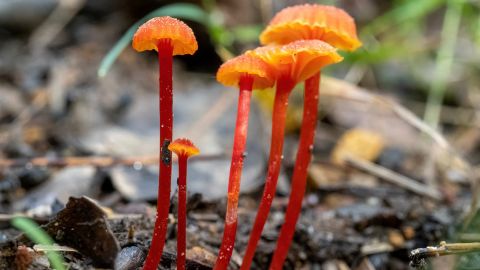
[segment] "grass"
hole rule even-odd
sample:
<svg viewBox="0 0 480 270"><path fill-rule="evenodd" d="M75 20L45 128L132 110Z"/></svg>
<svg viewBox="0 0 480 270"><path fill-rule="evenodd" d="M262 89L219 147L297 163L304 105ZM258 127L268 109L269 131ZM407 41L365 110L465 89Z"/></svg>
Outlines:
<svg viewBox="0 0 480 270"><path fill-rule="evenodd" d="M21 231L31 240L36 244L51 246L55 243L53 240L39 225L32 220L27 218L21 217L17 217L12 220L12 225L16 228ZM54 251L47 251L46 253L51 265L53 269L58 270L65 270L64 261L62 256L58 252Z"/></svg>

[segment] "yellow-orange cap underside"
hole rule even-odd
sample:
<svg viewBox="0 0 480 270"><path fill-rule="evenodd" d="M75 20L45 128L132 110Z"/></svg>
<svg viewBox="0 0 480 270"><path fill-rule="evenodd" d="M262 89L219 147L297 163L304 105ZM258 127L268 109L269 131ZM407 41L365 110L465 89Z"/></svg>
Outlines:
<svg viewBox="0 0 480 270"><path fill-rule="evenodd" d="M335 48L324 42L319 40L300 40L284 45L267 45L245 53L259 57L276 69L277 76L287 76L295 82L300 82L310 77L321 70L320 69L328 65L342 61L344 59L337 53Z"/></svg>
<svg viewBox="0 0 480 270"><path fill-rule="evenodd" d="M198 148L189 140L185 138L175 139L172 143L169 144L168 149L173 152L177 154L177 156L185 156L189 157L191 156L198 155L200 152Z"/></svg>
<svg viewBox="0 0 480 270"><path fill-rule="evenodd" d="M296 40L309 39L317 39L325 41L335 47L343 50L352 51L356 49L362 45L357 36L355 23L352 17L342 10L332 6L327 6L315 4L306 4L286 8L277 13L264 31L260 34L260 40L261 44L286 44Z"/></svg>
<svg viewBox="0 0 480 270"><path fill-rule="evenodd" d="M158 17L151 19L139 27L134 36L132 45L134 49L140 52L147 50L157 50L157 42L162 39L170 39L173 47L173 55L193 54L198 48L197 41L191 28L181 21L177 19L167 16L162 17Z"/></svg>
<svg viewBox="0 0 480 270"><path fill-rule="evenodd" d="M219 82L226 86L230 86L239 87L240 78L245 75L253 76L253 89L264 89L274 86L276 77L274 71L271 66L259 58L251 55L246 55L244 54L231 59L221 65L217 73L216 77Z"/></svg>

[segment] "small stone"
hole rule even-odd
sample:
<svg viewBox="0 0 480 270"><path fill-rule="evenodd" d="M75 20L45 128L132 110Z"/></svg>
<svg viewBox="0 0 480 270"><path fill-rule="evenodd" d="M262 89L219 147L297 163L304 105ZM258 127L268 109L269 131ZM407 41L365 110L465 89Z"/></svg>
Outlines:
<svg viewBox="0 0 480 270"><path fill-rule="evenodd" d="M397 230L390 230L388 234L389 243L393 246L397 248L400 248L404 246L405 240L402 234Z"/></svg>
<svg viewBox="0 0 480 270"><path fill-rule="evenodd" d="M115 267L114 269L118 270L122 270L137 269L142 266L144 261L146 257L144 250L136 246L132 245L133 246L129 246L125 247L120 251L115 260Z"/></svg>
<svg viewBox="0 0 480 270"><path fill-rule="evenodd" d="M74 248L84 255L92 259L93 265L99 267L112 267L120 247L116 238L113 234L106 220L106 215L102 209L96 202L85 196L78 198L71 197L68 202L65 208L56 215L50 222L43 226L43 229L60 244Z"/></svg>
<svg viewBox="0 0 480 270"><path fill-rule="evenodd" d="M413 227L409 226L402 228L402 232L404 236L407 240L412 239L413 239L415 235L415 231Z"/></svg>

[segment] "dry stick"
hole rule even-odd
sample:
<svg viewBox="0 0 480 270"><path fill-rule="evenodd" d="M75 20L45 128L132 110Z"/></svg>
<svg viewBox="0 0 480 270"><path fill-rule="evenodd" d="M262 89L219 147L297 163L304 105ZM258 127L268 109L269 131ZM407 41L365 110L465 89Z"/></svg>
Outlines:
<svg viewBox="0 0 480 270"><path fill-rule="evenodd" d="M48 100L43 94L39 94L34 96L33 100L30 103L30 105L23 109L8 125L2 126L2 130L0 130L0 144L8 142L8 141L16 138L21 137L22 129L25 126L30 122L34 115L35 115L45 108L48 104Z"/></svg>
<svg viewBox="0 0 480 270"><path fill-rule="evenodd" d="M477 213L478 204L480 191L480 179L478 175L479 175L480 169L477 167L471 169L470 174L471 183L472 197L469 211L465 217L464 220L462 227L463 230L466 230L469 226L475 217Z"/></svg>
<svg viewBox="0 0 480 270"><path fill-rule="evenodd" d="M410 252L410 256L413 261L418 260L429 257L445 256L446 255L461 254L475 252L480 252L480 242L462 243L452 243L448 244L448 243L442 241L439 246L429 246L425 248L418 248Z"/></svg>
<svg viewBox="0 0 480 270"><path fill-rule="evenodd" d="M34 217L32 217L26 214L21 213L17 213L15 214L0 214L0 222L10 222L15 218L22 217L29 218L33 218L34 220Z"/></svg>
<svg viewBox="0 0 480 270"><path fill-rule="evenodd" d="M391 183L406 189L420 195L428 197L435 200L443 200L443 195L439 191L428 186L420 183L416 181L405 176L399 174L386 168L372 163L368 161L358 159L350 156L345 159L348 165L353 167L370 173Z"/></svg>
<svg viewBox="0 0 480 270"><path fill-rule="evenodd" d="M202 115L200 119L193 124L186 132L185 137L192 138L192 141L198 141L205 135L209 133L205 131L211 130L212 125L218 121L224 114L226 110L230 108L234 103L236 97L234 91L225 91L217 100L214 104L212 104L208 110Z"/></svg>
<svg viewBox="0 0 480 270"><path fill-rule="evenodd" d="M30 159L26 158L14 159L0 159L0 169L8 168L29 167L57 167L80 166L84 166L107 167L116 165L131 166L138 164L141 165L154 165L158 164L159 159L158 155L145 155L147 156L127 157L121 158L117 157L101 156L79 157L52 158L42 157L34 158ZM192 162L198 161L219 160L228 156L224 153L220 153L216 154L206 154L195 158ZM172 157L173 161L176 162L178 158Z"/></svg>
<svg viewBox="0 0 480 270"><path fill-rule="evenodd" d="M62 30L75 16L85 4L86 0L60 0L56 8L51 12L49 16L35 31L31 36L29 41L29 45L33 51L39 52L46 48Z"/></svg>
<svg viewBox="0 0 480 270"><path fill-rule="evenodd" d="M55 158L41 157L29 159L21 159L23 158L15 159L0 159L0 168L17 167L56 167L79 166L89 165L93 166L102 167L106 167L116 165L133 165L139 162L144 165L147 164L155 164L155 162L158 162L158 156L153 156L133 157L123 158L107 157L96 156L92 157L75 157Z"/></svg>
<svg viewBox="0 0 480 270"><path fill-rule="evenodd" d="M474 177L475 173L469 162L465 160L454 150L441 133L431 127L403 106L393 101L379 95L372 94L361 88L340 80L328 77L324 77L322 81L326 84L326 87L321 87L324 89L321 94L325 95L368 103L376 103L390 110L403 120L431 138L434 143L445 151L450 157L452 161L459 162L467 173L470 183L480 190L480 183L476 183L480 180ZM480 196L480 192L475 192L473 197L470 212L468 215L464 226L468 225L475 214L477 207L478 196Z"/></svg>
<svg viewBox="0 0 480 270"><path fill-rule="evenodd" d="M476 242L480 241L480 234L478 233L461 233L457 235L457 239L460 241L465 242Z"/></svg>
<svg viewBox="0 0 480 270"><path fill-rule="evenodd" d="M321 95L325 95L368 103L377 103L389 109L402 119L420 131L426 134L439 146L444 149L450 150L451 147L445 138L439 132L432 128L403 106L387 98L373 94L361 88L340 80L329 77L322 78L325 85L323 88Z"/></svg>

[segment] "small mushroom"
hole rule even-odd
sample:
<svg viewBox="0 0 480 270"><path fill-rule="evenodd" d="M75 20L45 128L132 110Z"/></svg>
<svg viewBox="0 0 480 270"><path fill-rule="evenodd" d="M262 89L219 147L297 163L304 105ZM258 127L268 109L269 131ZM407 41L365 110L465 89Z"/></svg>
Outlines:
<svg viewBox="0 0 480 270"><path fill-rule="evenodd" d="M166 16L154 18L141 25L134 35L132 46L136 51L155 50L158 52L159 67L159 103L160 125L160 145L159 178L159 184L157 204L157 213L151 246L143 269L148 270L156 269L162 254L165 241L168 222L168 216L170 200L171 178L171 152L167 149L172 140L173 120L173 112L172 63L173 55L194 54L198 47L193 31L186 24L181 21L171 17Z"/></svg>
<svg viewBox="0 0 480 270"><path fill-rule="evenodd" d="M260 37L261 44L283 44L298 40L321 40L339 49L350 51L357 49L361 44L357 37L354 19L347 13L341 9L335 7L315 4L305 4L285 8L276 14ZM292 178L292 186L285 216L285 222L281 229L274 254L269 269L281 269L288 252L295 230L296 223L300 214L302 202L305 193L308 167L310 162L317 119L319 94L320 70L305 81L304 102L304 109L298 150ZM249 263L245 259L244 264Z"/></svg>
<svg viewBox="0 0 480 270"><path fill-rule="evenodd" d="M270 45L258 48L246 53L256 55L276 69L277 73L277 84L272 119L272 134L268 166L268 170L262 197L243 260L241 269L249 269L259 240L270 210L271 204L274 197L282 159L283 143L288 98L295 85L317 73L322 68L328 65L341 61L343 58L337 53L335 48L324 42L317 40L300 40L282 46L274 45Z"/></svg>
<svg viewBox="0 0 480 270"><path fill-rule="evenodd" d="M235 240L237 224L237 215L238 201L240 190L240 185L248 128L248 122L252 89L261 89L273 87L275 80L275 74L272 68L262 60L257 57L249 55L242 55L229 60L220 67L217 73L217 80L222 84L239 88L239 95L235 130L228 186L227 208L224 227L223 238L217 259L216 264L214 269L226 269L231 257Z"/></svg>
<svg viewBox="0 0 480 270"><path fill-rule="evenodd" d="M185 270L186 258L186 215L187 193L187 161L189 157L200 154L199 150L189 139L183 138L174 140L168 147L168 149L176 154L178 158L179 169L178 186L178 212L177 235L177 257L176 262L178 270Z"/></svg>

